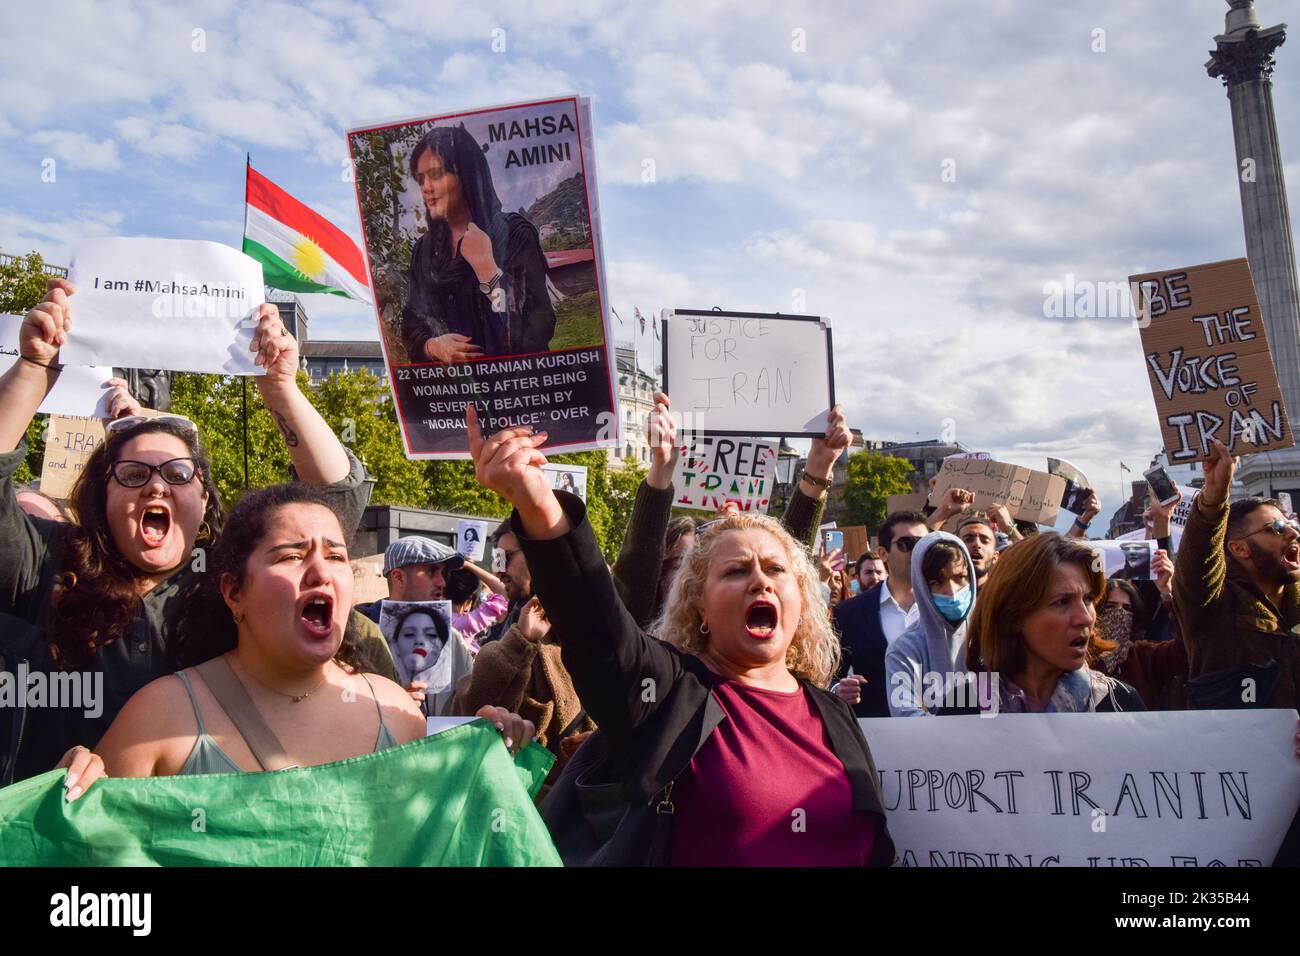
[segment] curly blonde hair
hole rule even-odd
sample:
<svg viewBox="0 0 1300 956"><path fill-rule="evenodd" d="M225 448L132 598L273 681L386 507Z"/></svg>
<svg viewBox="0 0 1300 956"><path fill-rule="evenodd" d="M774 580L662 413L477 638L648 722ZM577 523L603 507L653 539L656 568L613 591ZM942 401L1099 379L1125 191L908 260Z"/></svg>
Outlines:
<svg viewBox="0 0 1300 956"><path fill-rule="evenodd" d="M674 580L663 613L652 629L658 637L684 651L697 654L708 647L708 636L700 632L704 589L714 549L727 531L764 530L779 542L796 577L803 609L785 658L786 667L797 677L804 678L821 687L826 687L840 665L841 645L831 625L829 614L820 591L818 575L805 549L793 538L779 521L769 517L747 513L730 516L704 525L697 530L695 544L685 558Z"/></svg>

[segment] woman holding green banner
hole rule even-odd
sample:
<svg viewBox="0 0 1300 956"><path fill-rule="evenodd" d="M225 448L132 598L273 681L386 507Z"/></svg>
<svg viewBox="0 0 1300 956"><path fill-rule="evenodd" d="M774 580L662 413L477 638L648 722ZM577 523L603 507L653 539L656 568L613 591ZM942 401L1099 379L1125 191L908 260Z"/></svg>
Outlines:
<svg viewBox="0 0 1300 956"><path fill-rule="evenodd" d="M655 637L637 625L620 601L580 499L554 490L541 468L546 434L515 427L484 437L474 408L466 410L477 479L516 506L511 522L533 574L533 587L549 616L582 703L599 728L571 760L541 809L565 863L629 865L889 865L895 860L871 755L848 706L825 689L838 663L839 645L819 596L816 573L804 551L775 519L749 514L726 517L701 530L674 582Z"/></svg>
<svg viewBox="0 0 1300 956"><path fill-rule="evenodd" d="M70 773L69 799L74 799L100 776L135 777L254 772L333 763L425 737L425 718L410 696L396 683L366 672L364 652L345 636L354 583L340 523L327 496L306 485L282 484L246 493L230 515L205 575L196 576L186 589L172 645L178 673L151 682L128 701L97 746L96 754ZM483 707L475 715L493 721L513 755L533 738L533 724L498 707Z"/></svg>
<svg viewBox="0 0 1300 956"><path fill-rule="evenodd" d="M60 373L59 348L73 336L74 286L64 279L50 279L44 299L26 314L19 335L20 360L0 377L0 610L26 625L0 629L0 658L7 669L45 677L79 675L88 692L75 702L24 698L18 708L0 708L0 786L50 769L74 746L93 747L130 696L155 678L172 672L167 646L184 587L202 568L200 558L220 538L222 510L205 450L195 423L179 416L117 418L108 425L105 440L88 459L72 494L77 523L57 523L26 515L16 502L13 477L27 453L25 432ZM364 469L296 386L297 346L272 304L261 305L251 346L267 373L255 379L264 402L278 424L298 478L329 493L351 532L365 503Z"/></svg>

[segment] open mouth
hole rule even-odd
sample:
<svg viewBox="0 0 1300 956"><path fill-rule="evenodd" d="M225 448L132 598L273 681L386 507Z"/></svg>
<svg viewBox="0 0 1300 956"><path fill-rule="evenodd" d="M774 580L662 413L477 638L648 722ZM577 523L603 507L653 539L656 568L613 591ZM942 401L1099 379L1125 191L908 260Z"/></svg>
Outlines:
<svg viewBox="0 0 1300 956"><path fill-rule="evenodd" d="M140 527L142 536L149 547L157 547L166 538L171 522L169 511L161 506L149 506L142 515Z"/></svg>
<svg viewBox="0 0 1300 956"><path fill-rule="evenodd" d="M1073 651L1081 655L1086 655L1089 642L1089 637L1085 635L1075 638L1070 642L1070 646Z"/></svg>
<svg viewBox="0 0 1300 956"><path fill-rule="evenodd" d="M772 604L762 600L752 603L746 613L745 624L750 637L767 638L774 634L777 623L777 608Z"/></svg>
<svg viewBox="0 0 1300 956"><path fill-rule="evenodd" d="M317 597L308 601L301 614L301 619L309 631L317 636L327 636L332 630L332 601L325 597Z"/></svg>
<svg viewBox="0 0 1300 956"><path fill-rule="evenodd" d="M1287 547L1283 553L1283 560L1293 569L1300 569L1300 540L1298 540Z"/></svg>

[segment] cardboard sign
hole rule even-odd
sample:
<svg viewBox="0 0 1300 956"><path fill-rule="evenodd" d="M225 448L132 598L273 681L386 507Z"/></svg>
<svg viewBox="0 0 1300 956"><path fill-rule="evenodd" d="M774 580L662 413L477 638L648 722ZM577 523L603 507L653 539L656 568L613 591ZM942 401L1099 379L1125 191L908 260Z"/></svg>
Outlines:
<svg viewBox="0 0 1300 956"><path fill-rule="evenodd" d="M540 468L550 476L552 490L565 491L577 495L581 500L586 501L587 479L587 467L582 465L573 465L561 463L547 463Z"/></svg>
<svg viewBox="0 0 1300 956"><path fill-rule="evenodd" d="M88 458L105 441L105 430L101 419L94 417L51 415L40 479L40 491L53 499L67 500ZM146 408L139 413L145 417L156 417L162 413Z"/></svg>
<svg viewBox="0 0 1300 956"><path fill-rule="evenodd" d="M1182 464L1207 459L1211 437L1223 442L1234 455L1291 447L1294 441L1246 258L1129 277L1138 312L1145 361L1156 405L1166 453L1171 464Z"/></svg>
<svg viewBox="0 0 1300 956"><path fill-rule="evenodd" d="M928 498L925 492L891 495L887 497L886 515L902 511L915 511L923 513L928 504Z"/></svg>
<svg viewBox="0 0 1300 956"><path fill-rule="evenodd" d="M674 310L663 323L663 382L679 432L746 437L753 435L822 437L825 433L827 415L835 403L831 332L824 319L810 316L687 310Z"/></svg>
<svg viewBox="0 0 1300 956"><path fill-rule="evenodd" d="M978 510L996 503L1005 506L1013 518L1048 525L1054 523L1064 494L1066 482L1062 477L1003 462L947 458L942 462L935 484L930 492L932 502L938 503L950 488L966 489L974 494L974 507Z"/></svg>
<svg viewBox="0 0 1300 956"><path fill-rule="evenodd" d="M1261 710L1095 713L1002 714L993 719L971 716L859 719L878 771L890 834L905 866L1006 867L1270 866L1300 801L1300 761L1294 757L1295 710Z"/></svg>
<svg viewBox="0 0 1300 956"><path fill-rule="evenodd" d="M256 353L249 350L256 324L251 318L265 298L261 263L240 251L211 241L140 238L103 238L83 241L74 251L68 277L78 288L72 303L74 326L59 354L64 364L127 367L225 374L264 375L266 370L255 364Z"/></svg>
<svg viewBox="0 0 1300 956"><path fill-rule="evenodd" d="M475 562L482 561L485 545L488 535L488 523L467 519L460 519L457 525L457 544L458 552L466 559Z"/></svg>
<svg viewBox="0 0 1300 956"><path fill-rule="evenodd" d="M728 501L735 501L742 512L754 511L766 513L774 483L778 443L749 438L737 438L687 435L672 476L675 493L673 504L678 507L715 512Z"/></svg>
<svg viewBox="0 0 1300 956"><path fill-rule="evenodd" d="M74 415L90 416L106 412L103 401L107 394L102 384L113 377L113 369L107 366L87 366L65 365L36 412L43 414ZM0 315L0 375L19 360L18 338L24 316Z"/></svg>
<svg viewBox="0 0 1300 956"><path fill-rule="evenodd" d="M596 182L590 103L586 98L564 97L353 128L348 135L377 322L406 451L409 458L469 458L464 408L473 402L485 434L523 424L548 433L547 452L568 452L617 445L620 425ZM443 191L444 170L453 174L454 191ZM463 237L457 231L465 221L472 224Z"/></svg>
<svg viewBox="0 0 1300 956"><path fill-rule="evenodd" d="M862 554L868 551L871 546L866 526L862 525L844 527L840 529L844 535L844 550L846 559L852 561L858 560Z"/></svg>

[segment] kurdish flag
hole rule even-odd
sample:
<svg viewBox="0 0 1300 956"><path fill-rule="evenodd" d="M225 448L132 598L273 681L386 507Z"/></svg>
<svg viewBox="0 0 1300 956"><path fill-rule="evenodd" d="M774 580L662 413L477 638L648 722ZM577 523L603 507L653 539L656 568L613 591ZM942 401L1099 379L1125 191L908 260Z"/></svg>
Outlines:
<svg viewBox="0 0 1300 956"><path fill-rule="evenodd" d="M372 302L364 259L360 248L343 231L253 169L247 165L246 210L243 252L262 263L265 286L289 291L329 293Z"/></svg>
<svg viewBox="0 0 1300 956"><path fill-rule="evenodd" d="M272 772L100 780L72 804L63 800L63 770L51 771L0 789L0 866L558 866L562 864L533 800L555 758L534 742L512 761L498 734L486 720L476 720L398 747L330 764Z"/></svg>

